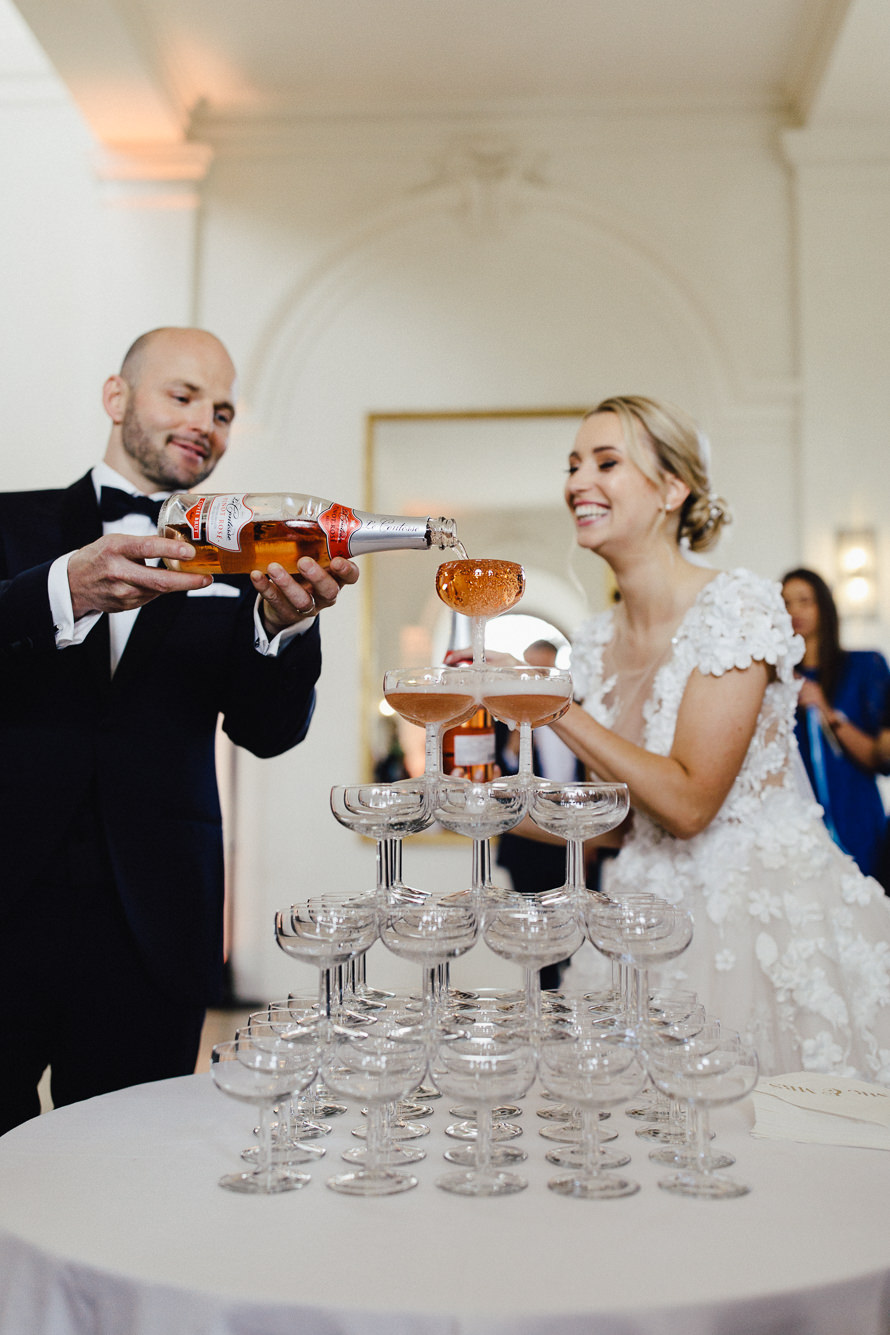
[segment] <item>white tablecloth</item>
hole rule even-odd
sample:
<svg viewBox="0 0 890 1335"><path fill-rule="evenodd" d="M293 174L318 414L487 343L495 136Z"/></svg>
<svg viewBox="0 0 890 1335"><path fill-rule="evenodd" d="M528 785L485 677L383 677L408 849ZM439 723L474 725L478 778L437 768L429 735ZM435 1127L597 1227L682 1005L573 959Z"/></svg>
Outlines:
<svg viewBox="0 0 890 1335"><path fill-rule="evenodd" d="M240 1168L239 1153L252 1139L252 1111L217 1092L206 1074L131 1089L49 1113L0 1139L0 1335L404 1335L810 1335L886 1335L890 1328L890 1157L886 1152L757 1140L750 1136L751 1101L714 1115L719 1144L738 1155L734 1172L754 1188L746 1197L723 1201L682 1200L656 1188L664 1169L652 1164L623 1111L612 1115L642 1191L626 1199L589 1202L559 1197L545 1187L555 1169L547 1163L534 1094L525 1101L523 1119L529 1189L511 1198L468 1199L446 1194L432 1184L444 1165L446 1100L438 1100L417 1189L398 1196L355 1200L327 1190L324 1178L344 1168L339 1154L359 1117L339 1117L325 1158L310 1168L314 1180L303 1190L265 1198L236 1195L217 1186L219 1175Z"/></svg>

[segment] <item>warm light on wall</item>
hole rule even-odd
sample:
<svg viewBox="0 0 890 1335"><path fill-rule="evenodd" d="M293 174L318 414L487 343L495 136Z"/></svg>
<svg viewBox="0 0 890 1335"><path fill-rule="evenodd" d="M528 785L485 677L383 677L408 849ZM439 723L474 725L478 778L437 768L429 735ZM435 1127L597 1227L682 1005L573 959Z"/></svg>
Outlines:
<svg viewBox="0 0 890 1335"><path fill-rule="evenodd" d="M878 607L877 584L877 541L874 529L840 530L836 532L837 600L838 608L842 615L872 617L876 615Z"/></svg>

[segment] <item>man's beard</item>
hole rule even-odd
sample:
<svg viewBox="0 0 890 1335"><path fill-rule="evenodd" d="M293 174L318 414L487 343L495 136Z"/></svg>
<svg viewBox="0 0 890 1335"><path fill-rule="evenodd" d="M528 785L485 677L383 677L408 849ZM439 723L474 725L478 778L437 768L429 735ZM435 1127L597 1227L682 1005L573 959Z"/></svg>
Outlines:
<svg viewBox="0 0 890 1335"><path fill-rule="evenodd" d="M153 485L156 490L174 491L186 487L192 487L204 481L212 473L213 463L210 459L205 461L205 466L194 476L183 476L177 473L164 455L163 447L153 442L144 430L132 400L126 406L121 426L121 440L124 450L139 466L143 474Z"/></svg>

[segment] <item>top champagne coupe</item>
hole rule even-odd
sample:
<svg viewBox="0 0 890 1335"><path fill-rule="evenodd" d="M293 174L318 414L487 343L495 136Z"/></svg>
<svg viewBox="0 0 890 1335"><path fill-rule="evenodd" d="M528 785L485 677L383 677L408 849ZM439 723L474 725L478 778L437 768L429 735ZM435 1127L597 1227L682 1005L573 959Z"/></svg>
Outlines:
<svg viewBox="0 0 890 1335"><path fill-rule="evenodd" d="M473 659L474 667L485 662L484 647L485 624L487 620L511 609L521 599L525 586L525 574L522 566L515 562L497 559L466 559L446 562L439 566L436 578L436 590L440 599L453 611L470 618L472 623Z"/></svg>

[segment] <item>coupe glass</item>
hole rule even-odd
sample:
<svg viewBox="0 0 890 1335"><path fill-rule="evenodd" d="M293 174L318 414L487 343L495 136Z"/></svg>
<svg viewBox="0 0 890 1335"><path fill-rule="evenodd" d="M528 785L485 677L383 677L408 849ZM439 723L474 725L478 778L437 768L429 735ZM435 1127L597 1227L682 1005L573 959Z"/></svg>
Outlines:
<svg viewBox="0 0 890 1335"><path fill-rule="evenodd" d="M394 955L420 963L423 969L421 1033L431 1055L438 1013L437 973L439 966L464 954L476 943L479 931L479 915L470 903L459 894L450 896L428 895L419 903L401 896L397 890L391 893L385 906L381 911L380 940Z"/></svg>
<svg viewBox="0 0 890 1335"><path fill-rule="evenodd" d="M419 1084L427 1065L426 1049L422 1043L372 1034L338 1038L323 1058L322 1071L326 1086L340 1096L367 1104L368 1111L364 1164L328 1179L327 1184L331 1189L345 1194L367 1196L399 1193L417 1186L418 1178L387 1166L383 1113L384 1107L408 1096Z"/></svg>
<svg viewBox="0 0 890 1335"><path fill-rule="evenodd" d="M542 1000L539 970L545 965L567 959L582 944L584 937L574 899L564 894L545 892L541 894L516 895L508 901L495 904L486 915L483 927L484 941L495 954L523 965L525 973L526 1015L533 1037L538 1037L542 1029Z"/></svg>
<svg viewBox="0 0 890 1335"><path fill-rule="evenodd" d="M545 831L565 840L567 845L565 890L580 901L586 893L586 880L584 860L584 841L604 834L621 824L629 810L629 790L625 783L580 783L544 784L531 789L529 796L529 813L533 821Z"/></svg>
<svg viewBox="0 0 890 1335"><path fill-rule="evenodd" d="M314 1083L299 1096L298 1121L298 1138L302 1141L314 1139L331 1134L329 1119L345 1114L347 1110L344 1104L332 1100L328 1095L319 1072ZM286 999L268 1004L270 1010L281 1008L287 1011L290 1022L317 1024L319 1036L330 1042L331 1035L327 1030L317 993L312 997L290 993Z"/></svg>
<svg viewBox="0 0 890 1335"><path fill-rule="evenodd" d="M549 1150L546 1156L549 1162L559 1165L576 1165L579 1161L579 1147L582 1134L580 1105L562 1099L542 1082L541 1094L546 1103L537 1109L537 1116L546 1123L538 1132L544 1138L557 1144L559 1148ZM609 1027L600 1014L582 997L562 997L558 1012L549 1016L549 1035L554 1039L563 1034L582 1039L600 1039L607 1033ZM599 1143L615 1140L619 1133L613 1128L601 1128L599 1132ZM630 1161L628 1157L610 1155L609 1162L602 1165L614 1167ZM608 1119L612 1114L604 1112L599 1116L601 1120Z"/></svg>
<svg viewBox="0 0 890 1335"><path fill-rule="evenodd" d="M649 1025L652 1038L663 1044L682 1043L700 1035L705 1031L707 1022L705 1008L699 1003L691 1004L682 998L691 994L678 993L677 1014L671 1015L670 994L662 994L657 1003L650 999L649 1012ZM687 1132L686 1126L685 1105L679 1100L667 1096L656 1088L656 1101L639 1110L629 1109L630 1115L642 1115L648 1124L637 1129L636 1134L639 1138L657 1143L663 1146L680 1146L685 1143Z"/></svg>
<svg viewBox="0 0 890 1335"><path fill-rule="evenodd" d="M642 895L617 901L600 902L589 896L585 905L584 919L588 936L594 946L609 958L628 968L628 980L631 991L631 1002L627 1015L619 1022L632 1042L643 1043L649 1027L649 967L666 962L682 953L689 945L692 938L693 926L690 913L654 896Z"/></svg>
<svg viewBox="0 0 890 1335"><path fill-rule="evenodd" d="M439 597L452 611L471 619L472 633L473 664L477 667L485 662L484 642L486 622L490 619L511 609L521 599L525 586L525 574L521 565L508 560L481 558L452 560L439 565L436 578L436 591Z"/></svg>
<svg viewBox="0 0 890 1335"><path fill-rule="evenodd" d="M527 808L528 797L526 789L508 779L501 779L486 783L469 783L465 780L444 780L437 786L435 818L445 830L473 839L473 854L470 898L475 908L482 910L489 899L498 897L504 893L492 885L490 877L491 865L489 840L511 830L522 820Z"/></svg>
<svg viewBox="0 0 890 1335"><path fill-rule="evenodd" d="M436 1186L443 1190L462 1195L485 1196L513 1194L527 1187L526 1179L492 1163L492 1106L504 1100L521 1099L532 1086L536 1071L535 1048L522 1034L495 1038L460 1038L441 1044L434 1058L433 1077L442 1094L472 1103L476 1108L476 1134L474 1142L474 1161L470 1167L452 1171L436 1179Z"/></svg>
<svg viewBox="0 0 890 1335"><path fill-rule="evenodd" d="M572 696L572 677L569 671L555 668L520 665L518 666L486 667L482 674L479 688L482 702L495 718L513 727L519 726L520 738L518 769L515 781L533 787L537 781L533 773L532 756L532 728L549 724L557 720L568 710Z"/></svg>
<svg viewBox="0 0 890 1335"><path fill-rule="evenodd" d="M329 1041L332 1034L332 972L365 952L378 937L379 920L375 896L333 891L307 898L276 914L275 921L276 940L281 949L292 957L315 965L319 970L319 1007L322 1019L324 1041Z"/></svg>
<svg viewBox="0 0 890 1335"><path fill-rule="evenodd" d="M683 1045L646 1052L651 1077L657 1087L670 1096L684 1100L700 1114L713 1107L726 1105L747 1097L755 1087L759 1072L759 1063L754 1048L731 1040L706 1052L696 1051L694 1043L687 1051ZM676 1194L700 1198L720 1199L741 1196L751 1190L748 1186L710 1167L708 1163L708 1121L700 1115L696 1122L697 1142L695 1164L685 1167L658 1183L661 1189Z"/></svg>
<svg viewBox="0 0 890 1335"><path fill-rule="evenodd" d="M468 719L476 711L475 683L470 670L460 667L433 666L427 667L390 669L385 673L383 687L385 699L399 715L410 722L425 729L425 755L424 778L427 783L435 783L443 778L441 741L444 730Z"/></svg>
<svg viewBox="0 0 890 1335"><path fill-rule="evenodd" d="M433 791L421 780L413 782L343 786L335 786L331 789L330 800L332 812L341 825L376 842L376 892L379 903L384 903L389 891L397 886L407 893L402 878L402 838L428 828L433 822ZM392 993L368 987L365 969L366 954L362 954L353 960L350 967L353 971L352 988L360 1007L376 1007L390 1000Z"/></svg>
<svg viewBox="0 0 890 1335"><path fill-rule="evenodd" d="M679 1107L683 1113L675 1119L679 1129L683 1129L683 1135L680 1141L666 1136L658 1148L650 1150L649 1157L652 1161L676 1168L702 1169L712 1171L730 1167L735 1163L735 1156L729 1152L712 1146L714 1134L710 1127L708 1108L659 1092L672 1108ZM708 1020L695 1035L687 1036L683 1041L684 1052L687 1058L694 1052L701 1053L710 1052L719 1047L740 1049L742 1037L735 1031L723 1029L718 1020ZM659 1036L653 1033L647 1053L647 1063L650 1051L657 1052L661 1045Z"/></svg>
<svg viewBox="0 0 890 1335"><path fill-rule="evenodd" d="M601 1112L630 1098L640 1090L646 1077L645 1069L636 1050L629 1045L605 1039L561 1035L558 1039L545 1039L540 1048L539 1069L542 1081L556 1094L579 1105L582 1113L582 1129L580 1162L568 1172L550 1179L547 1186L557 1193L585 1199L605 1199L630 1195L639 1191L639 1184L605 1170L604 1156L599 1146L599 1119Z"/></svg>
<svg viewBox="0 0 890 1335"><path fill-rule="evenodd" d="M278 1048L268 1044L259 1045L246 1035L233 1040L215 1045L211 1051L210 1073L216 1087L229 1096L257 1107L260 1115L258 1161L252 1170L223 1176L219 1181L220 1186L239 1192L269 1194L302 1188L310 1181L310 1177L274 1160L271 1151L271 1121L274 1104L290 1098L314 1079L317 1068L318 1053L315 1047L299 1048L285 1042Z"/></svg>
<svg viewBox="0 0 890 1335"><path fill-rule="evenodd" d="M498 1103L490 1108L490 1119L483 1152L489 1168L498 1168L524 1161L528 1157L526 1151L509 1142L522 1135L522 1129L515 1119L521 1116L522 1110L518 1105L510 1103ZM474 1102L450 1105L449 1112L460 1120L447 1126L445 1130L446 1136L461 1143L451 1146L443 1155L447 1162L463 1167L476 1168L480 1166L478 1147L479 1138L478 1109ZM515 1025L502 1025L496 1022L478 1021L462 1027L457 1036L466 1039L482 1039L489 1042L521 1038L524 1042L528 1036L524 1029L520 1033Z"/></svg>
<svg viewBox="0 0 890 1335"><path fill-rule="evenodd" d="M266 1009L250 1014L245 1028L237 1030L236 1037L248 1039L257 1047L276 1052L286 1052L288 1047L293 1048L295 1059L301 1052L317 1071L321 1053L318 1008L298 1016L292 1007L283 1003L271 1003ZM290 1165L311 1162L325 1156L325 1148L302 1142L323 1137L329 1128L309 1116L308 1108L313 1104L314 1075L296 1097L279 1105L277 1121L271 1127L271 1155L274 1162ZM252 1146L242 1152L242 1159L254 1163L260 1156L258 1146Z"/></svg>

